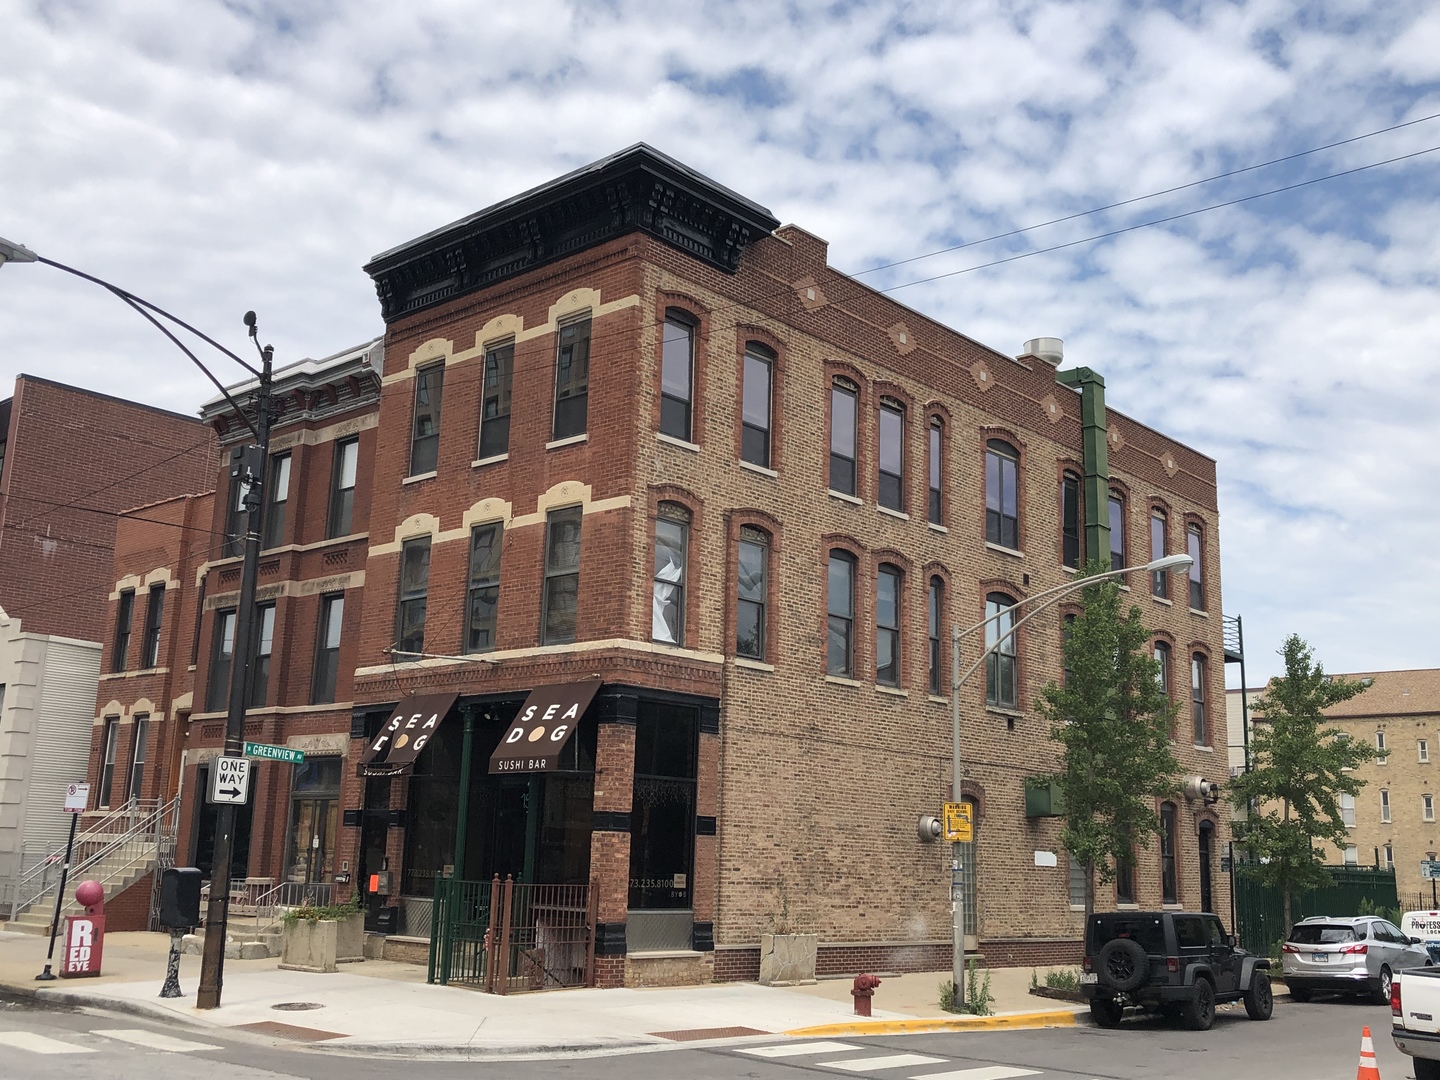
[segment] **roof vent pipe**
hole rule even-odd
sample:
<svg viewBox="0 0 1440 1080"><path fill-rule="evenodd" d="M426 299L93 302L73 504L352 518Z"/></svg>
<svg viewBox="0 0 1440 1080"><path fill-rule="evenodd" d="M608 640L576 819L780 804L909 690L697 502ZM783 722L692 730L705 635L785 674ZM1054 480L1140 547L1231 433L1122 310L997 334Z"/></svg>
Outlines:
<svg viewBox="0 0 1440 1080"><path fill-rule="evenodd" d="M1039 337L1026 341L1022 356L1033 356L1054 367L1058 367L1062 363L1064 355L1063 346L1063 340L1057 337Z"/></svg>

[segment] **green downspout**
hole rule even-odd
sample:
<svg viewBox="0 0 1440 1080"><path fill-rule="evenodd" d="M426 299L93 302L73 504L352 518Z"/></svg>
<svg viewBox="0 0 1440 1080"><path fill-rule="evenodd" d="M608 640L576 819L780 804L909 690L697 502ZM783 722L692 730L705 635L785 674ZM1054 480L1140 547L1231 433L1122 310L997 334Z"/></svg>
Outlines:
<svg viewBox="0 0 1440 1080"><path fill-rule="evenodd" d="M476 708L467 706L463 711L464 723L461 757L456 830L452 877L457 881L465 879L465 868L473 744L476 721Z"/></svg>
<svg viewBox="0 0 1440 1080"><path fill-rule="evenodd" d="M1108 566L1110 550L1108 449L1103 377L1086 366L1057 372L1056 379L1059 385L1080 388L1082 421L1085 503L1084 513L1087 561L1102 559Z"/></svg>

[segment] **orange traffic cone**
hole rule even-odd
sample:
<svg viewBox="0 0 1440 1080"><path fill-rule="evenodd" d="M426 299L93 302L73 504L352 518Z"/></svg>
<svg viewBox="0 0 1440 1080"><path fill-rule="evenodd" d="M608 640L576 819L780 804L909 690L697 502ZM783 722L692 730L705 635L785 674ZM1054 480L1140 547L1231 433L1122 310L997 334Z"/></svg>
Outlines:
<svg viewBox="0 0 1440 1080"><path fill-rule="evenodd" d="M1367 1024L1363 1029L1361 1050L1357 1075L1357 1080L1380 1080L1380 1076L1377 1063L1370 1030Z"/></svg>

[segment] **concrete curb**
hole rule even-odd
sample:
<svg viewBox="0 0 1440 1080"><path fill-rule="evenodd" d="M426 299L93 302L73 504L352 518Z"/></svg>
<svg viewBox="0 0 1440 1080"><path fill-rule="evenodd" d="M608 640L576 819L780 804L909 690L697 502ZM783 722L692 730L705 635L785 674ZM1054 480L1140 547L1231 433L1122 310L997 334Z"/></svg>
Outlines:
<svg viewBox="0 0 1440 1080"><path fill-rule="evenodd" d="M991 1016L972 1016L949 1018L923 1018L911 1020L872 1020L813 1026L789 1030L782 1034L793 1037L823 1037L874 1035L890 1035L973 1030L1016 1030L1076 1026L1077 1014L1069 1010L1047 1010Z"/></svg>

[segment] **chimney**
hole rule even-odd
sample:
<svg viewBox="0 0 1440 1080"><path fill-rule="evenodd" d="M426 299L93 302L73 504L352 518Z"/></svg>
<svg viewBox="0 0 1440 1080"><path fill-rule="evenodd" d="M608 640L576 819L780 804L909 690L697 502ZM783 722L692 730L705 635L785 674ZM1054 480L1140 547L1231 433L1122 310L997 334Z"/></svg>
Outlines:
<svg viewBox="0 0 1440 1080"><path fill-rule="evenodd" d="M1021 356L1032 356L1053 367L1057 368L1062 363L1064 355L1063 348L1063 340L1057 337L1039 337L1026 341Z"/></svg>

